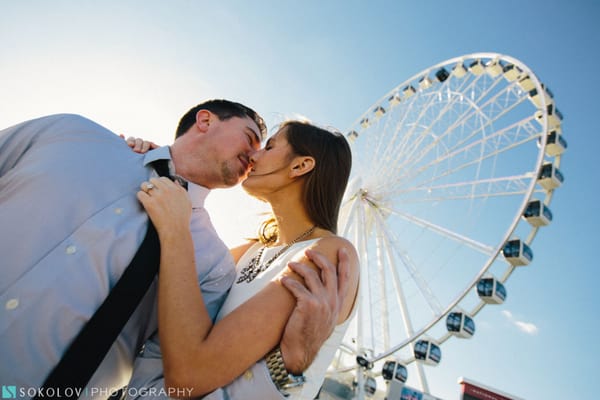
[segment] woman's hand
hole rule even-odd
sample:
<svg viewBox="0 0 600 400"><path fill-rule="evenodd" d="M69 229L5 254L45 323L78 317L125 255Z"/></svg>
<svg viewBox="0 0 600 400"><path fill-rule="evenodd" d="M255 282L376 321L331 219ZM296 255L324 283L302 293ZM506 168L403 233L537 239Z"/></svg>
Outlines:
<svg viewBox="0 0 600 400"><path fill-rule="evenodd" d="M127 144L134 152L138 153L143 154L153 149L161 147L153 142L144 140L140 138L128 137L126 140L125 137L122 133L121 135L118 135L125 140Z"/></svg>
<svg viewBox="0 0 600 400"><path fill-rule="evenodd" d="M156 228L160 238L170 234L178 235L183 230L189 232L190 227L191 209L191 204L186 190L178 184L165 177L159 178L151 178L149 182L143 182L140 186L141 190L137 194L137 198L142 204Z"/></svg>

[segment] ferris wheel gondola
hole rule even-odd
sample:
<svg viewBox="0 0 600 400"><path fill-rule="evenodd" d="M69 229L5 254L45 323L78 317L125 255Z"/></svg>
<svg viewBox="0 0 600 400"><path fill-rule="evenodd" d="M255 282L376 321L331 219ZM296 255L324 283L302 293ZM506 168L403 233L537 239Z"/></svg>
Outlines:
<svg viewBox="0 0 600 400"><path fill-rule="evenodd" d="M531 262L531 244L539 228L549 222L549 202L564 178L558 167L567 142L562 137L562 115L556 107L554 95L525 64L511 57L494 53L477 53L448 60L426 69L395 87L359 117L347 133L353 152L353 171L340 215L340 232L354 243L361 257L361 293L357 315L331 368L330 377L355 388L355 397L362 398L361 388L390 356L403 363L422 391L429 392L424 366L440 363L442 344L452 336L468 337L477 314L486 304L501 304L506 297L505 282L516 267ZM443 320L462 312L460 334L449 332ZM540 201L538 215L531 205L534 196Z"/></svg>
<svg viewBox="0 0 600 400"><path fill-rule="evenodd" d="M448 331L455 336L461 338L469 338L473 336L475 332L475 323L473 319L467 314L458 310L453 312L449 313L446 319L446 326Z"/></svg>
<svg viewBox="0 0 600 400"><path fill-rule="evenodd" d="M533 253L530 247L522 240L517 238L509 241L503 246L502 252L505 258L511 265L516 266L521 266L528 265L532 261L533 257Z"/></svg>
<svg viewBox="0 0 600 400"><path fill-rule="evenodd" d="M506 290L504 286L499 280L494 277L485 277L480 280L477 285L477 292L482 301L488 304L500 304L504 302L506 298L507 294Z"/></svg>
<svg viewBox="0 0 600 400"><path fill-rule="evenodd" d="M440 362L442 357L440 345L431 339L424 338L426 339L421 339L416 342L414 348L414 353L415 359L419 360L427 364L432 365L436 365Z"/></svg>
<svg viewBox="0 0 600 400"><path fill-rule="evenodd" d="M542 166L539 175L539 184L547 190L552 190L558 188L564 182L564 177L561 171L552 163L547 163Z"/></svg>
<svg viewBox="0 0 600 400"><path fill-rule="evenodd" d="M548 225L552 220L553 216L548 206L547 206L540 200L531 200L528 204L523 214L523 218L528 221L531 225L535 227L539 227Z"/></svg>
<svg viewBox="0 0 600 400"><path fill-rule="evenodd" d="M560 132L556 130L552 130L547 137L545 151L548 156L553 157L557 156L563 153L567 148L567 143L563 136Z"/></svg>

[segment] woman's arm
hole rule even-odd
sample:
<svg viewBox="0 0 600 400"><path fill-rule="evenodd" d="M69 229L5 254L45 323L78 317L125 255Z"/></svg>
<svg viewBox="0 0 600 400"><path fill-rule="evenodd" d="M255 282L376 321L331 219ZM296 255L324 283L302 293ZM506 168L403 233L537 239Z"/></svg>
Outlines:
<svg viewBox="0 0 600 400"><path fill-rule="evenodd" d="M189 211L181 212L179 208L190 209L187 195L181 196L176 185L165 179L153 180L156 187L148 194L140 193L139 197L157 228L161 242L161 267L159 277L159 327L165 372L165 383L167 387L192 389L192 396L202 395L228 383L237 377L279 343L286 322L295 304L295 298L277 281L270 282L264 289L213 326L205 308L196 277L192 238L189 229ZM319 240L316 250L335 263L338 246L347 242L334 238ZM309 259L303 259L302 263L309 263Z"/></svg>

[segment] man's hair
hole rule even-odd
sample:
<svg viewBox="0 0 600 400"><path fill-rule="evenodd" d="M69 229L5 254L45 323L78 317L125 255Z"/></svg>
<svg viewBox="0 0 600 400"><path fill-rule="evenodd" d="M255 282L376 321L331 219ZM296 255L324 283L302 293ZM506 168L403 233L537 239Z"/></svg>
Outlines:
<svg viewBox="0 0 600 400"><path fill-rule="evenodd" d="M267 129L262 117L252 109L240 103L230 101L222 99L214 99L201 103L187 111L180 120L176 132L175 139L186 133L196 122L196 115L198 111L204 109L209 111L216 115L222 121L235 117L244 118L249 117L256 123L259 129L261 141L265 139L267 134Z"/></svg>

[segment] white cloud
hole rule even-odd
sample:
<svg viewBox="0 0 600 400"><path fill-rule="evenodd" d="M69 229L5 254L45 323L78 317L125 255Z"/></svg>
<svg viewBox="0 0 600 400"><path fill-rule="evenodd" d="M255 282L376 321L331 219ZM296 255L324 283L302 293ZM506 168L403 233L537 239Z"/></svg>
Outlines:
<svg viewBox="0 0 600 400"><path fill-rule="evenodd" d="M517 320L509 310L503 310L502 313L508 320L511 323L515 326L521 331L527 334L532 335L536 335L539 331L538 327L534 323Z"/></svg>
<svg viewBox="0 0 600 400"><path fill-rule="evenodd" d="M525 322L519 321L513 321L513 322L517 328L521 330L521 331L530 335L535 335L538 333L538 329L536 325L532 323Z"/></svg>

